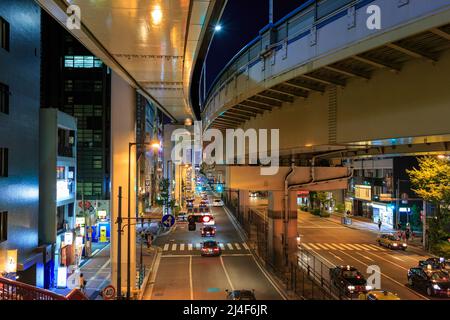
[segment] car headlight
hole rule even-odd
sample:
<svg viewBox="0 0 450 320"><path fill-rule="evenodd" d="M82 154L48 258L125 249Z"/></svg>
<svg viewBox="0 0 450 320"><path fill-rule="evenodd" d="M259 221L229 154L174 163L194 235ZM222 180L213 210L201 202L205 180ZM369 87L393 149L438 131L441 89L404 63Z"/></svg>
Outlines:
<svg viewBox="0 0 450 320"><path fill-rule="evenodd" d="M355 287L351 285L347 287L349 291L350 290L354 290L355 288Z"/></svg>
<svg viewBox="0 0 450 320"><path fill-rule="evenodd" d="M372 286L368 285L365 287L367 291L371 290L374 288Z"/></svg>
<svg viewBox="0 0 450 320"><path fill-rule="evenodd" d="M393 243L393 246L397 246L398 244L397 243Z"/></svg>
<svg viewBox="0 0 450 320"><path fill-rule="evenodd" d="M403 243L403 246L406 247L408 245L405 243Z"/></svg>
<svg viewBox="0 0 450 320"><path fill-rule="evenodd" d="M432 288L433 286L433 289L437 290L441 290L440 286L437 284L433 284Z"/></svg>

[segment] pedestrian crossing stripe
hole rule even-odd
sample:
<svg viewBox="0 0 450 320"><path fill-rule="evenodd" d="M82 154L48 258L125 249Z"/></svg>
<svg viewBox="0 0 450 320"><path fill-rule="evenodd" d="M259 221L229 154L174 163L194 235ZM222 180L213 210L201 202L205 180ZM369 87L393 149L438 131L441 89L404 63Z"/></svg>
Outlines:
<svg viewBox="0 0 450 320"><path fill-rule="evenodd" d="M301 243L301 246L308 250L325 250L330 251L334 250L349 251L385 251L385 249L377 247L376 245L370 244L340 243Z"/></svg>
<svg viewBox="0 0 450 320"><path fill-rule="evenodd" d="M201 250L202 246L202 243L179 243L181 244L173 243L165 243L162 250L167 252L169 251L173 252L174 251L186 251ZM249 246L245 243L219 243L219 247L223 250L226 251L233 250L250 250Z"/></svg>

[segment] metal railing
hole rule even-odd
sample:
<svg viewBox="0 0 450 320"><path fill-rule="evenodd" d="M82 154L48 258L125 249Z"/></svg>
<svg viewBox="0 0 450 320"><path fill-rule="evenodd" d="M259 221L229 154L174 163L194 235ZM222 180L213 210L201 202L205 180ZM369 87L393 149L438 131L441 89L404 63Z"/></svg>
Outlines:
<svg viewBox="0 0 450 320"><path fill-rule="evenodd" d="M2 277L0 277L0 300L89 300L79 289L73 289L67 296L63 296L47 290L42 289L23 283L22 283Z"/></svg>
<svg viewBox="0 0 450 320"><path fill-rule="evenodd" d="M202 104L202 112L204 116L210 116L216 110L211 110L211 105L213 100L222 88L248 69L261 60L261 56L271 50L279 49L291 42L308 35L312 28L320 26L325 21L360 3L366 4L373 1L365 0L309 0L298 8L286 16L276 23L267 25L260 31L258 36L250 42L233 57L217 76L210 87Z"/></svg>

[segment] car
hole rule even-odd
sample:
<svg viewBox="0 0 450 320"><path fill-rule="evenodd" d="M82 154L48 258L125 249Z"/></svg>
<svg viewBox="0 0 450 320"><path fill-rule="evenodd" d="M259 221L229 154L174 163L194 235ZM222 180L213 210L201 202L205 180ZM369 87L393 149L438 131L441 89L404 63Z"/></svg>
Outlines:
<svg viewBox="0 0 450 320"><path fill-rule="evenodd" d="M188 213L183 211L184 212L179 212L177 216L177 220L179 221L183 221L183 222L187 221L188 215Z"/></svg>
<svg viewBox="0 0 450 320"><path fill-rule="evenodd" d="M208 256L220 256L222 252L222 251L218 243L218 242L210 240L208 241L203 242L201 250L201 256L207 257Z"/></svg>
<svg viewBox="0 0 450 320"><path fill-rule="evenodd" d="M449 271L450 271L450 261L445 259L446 258L440 258L432 257L425 260L419 261L419 267L430 269L443 269Z"/></svg>
<svg viewBox="0 0 450 320"><path fill-rule="evenodd" d="M441 296L450 297L450 276L448 272L444 270L439 270L425 269L421 267L415 267L408 270L407 277L409 286L418 290L425 291L428 296Z"/></svg>
<svg viewBox="0 0 450 320"><path fill-rule="evenodd" d="M204 237L215 237L216 233L216 228L211 226L206 226L201 229L201 236Z"/></svg>
<svg viewBox="0 0 450 320"><path fill-rule="evenodd" d="M384 290L371 290L366 293L363 300L401 300L397 294Z"/></svg>
<svg viewBox="0 0 450 320"><path fill-rule="evenodd" d="M212 206L213 205L215 207L220 207L224 206L224 204L222 200L220 199L214 199L213 202Z"/></svg>
<svg viewBox="0 0 450 320"><path fill-rule="evenodd" d="M352 295L356 293L366 292L373 289L371 286L368 286L366 280L362 274L353 266L348 265L346 266L338 266L330 269L330 279L333 285L339 289L339 290L347 295Z"/></svg>
<svg viewBox="0 0 450 320"><path fill-rule="evenodd" d="M214 216L212 216L209 212L204 214L203 213L202 222L204 226L213 226L215 225L215 221Z"/></svg>
<svg viewBox="0 0 450 320"><path fill-rule="evenodd" d="M381 246L388 247L386 248L393 249L406 250L407 246L406 242L403 242L401 239L394 235L390 234L381 234L377 239L378 244Z"/></svg>
<svg viewBox="0 0 450 320"><path fill-rule="evenodd" d="M225 290L227 294L227 300L256 300L255 295L255 289L249 290L241 289L243 290L236 290L228 291L230 290Z"/></svg>

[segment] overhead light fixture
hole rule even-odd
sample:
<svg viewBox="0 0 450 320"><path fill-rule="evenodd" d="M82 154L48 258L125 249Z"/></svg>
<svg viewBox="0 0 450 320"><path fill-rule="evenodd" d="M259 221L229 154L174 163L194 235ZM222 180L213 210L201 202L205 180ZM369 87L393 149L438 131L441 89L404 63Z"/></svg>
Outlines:
<svg viewBox="0 0 450 320"><path fill-rule="evenodd" d="M187 126L192 126L192 119L188 118L186 119L185 120L184 125Z"/></svg>
<svg viewBox="0 0 450 320"><path fill-rule="evenodd" d="M222 30L222 26L219 24L217 24L214 29L217 33L218 32Z"/></svg>
<svg viewBox="0 0 450 320"><path fill-rule="evenodd" d="M156 5L152 11L151 14L152 19L152 23L155 25L159 25L161 23L163 16L163 14L160 6L158 5Z"/></svg>

